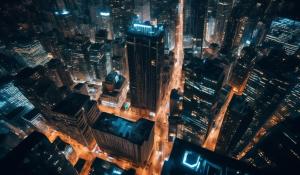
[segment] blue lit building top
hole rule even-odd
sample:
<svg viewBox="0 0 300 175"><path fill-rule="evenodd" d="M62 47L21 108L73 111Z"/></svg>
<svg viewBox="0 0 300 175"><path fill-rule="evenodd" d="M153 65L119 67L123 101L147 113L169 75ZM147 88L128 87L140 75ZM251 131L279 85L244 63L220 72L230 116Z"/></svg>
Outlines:
<svg viewBox="0 0 300 175"><path fill-rule="evenodd" d="M63 16L71 14L70 13L70 11L65 9L63 9L61 10L55 11L54 14L58 16Z"/></svg>
<svg viewBox="0 0 300 175"><path fill-rule="evenodd" d="M272 22L270 29L266 37L267 42L268 41L272 41L273 43L277 43L283 45L283 47L289 56L295 53L300 47L300 21L298 21L286 18L275 18Z"/></svg>
<svg viewBox="0 0 300 175"><path fill-rule="evenodd" d="M137 34L146 36L155 37L153 36L158 36L163 33L164 29L162 25L155 26L150 24L136 23L133 24L129 27L128 32L130 34Z"/></svg>
<svg viewBox="0 0 300 175"><path fill-rule="evenodd" d="M135 174L135 170L133 169L125 170L112 163L106 161L98 158L96 158L93 163L91 167L90 175L107 175L105 174L114 175L133 175Z"/></svg>
<svg viewBox="0 0 300 175"><path fill-rule="evenodd" d="M93 126L94 129L114 135L125 139L133 143L141 145L144 141L148 140L152 130L154 126L154 122L149 120L144 119L142 118L135 122L127 120L123 118L110 114L103 112Z"/></svg>
<svg viewBox="0 0 300 175"><path fill-rule="evenodd" d="M230 174L249 175L256 174L254 175L261 174L257 170L249 166L242 162L223 156L200 147L179 139L176 139L169 159L164 164L162 172L162 175L184 174L195 175L208 175L212 174L217 175Z"/></svg>

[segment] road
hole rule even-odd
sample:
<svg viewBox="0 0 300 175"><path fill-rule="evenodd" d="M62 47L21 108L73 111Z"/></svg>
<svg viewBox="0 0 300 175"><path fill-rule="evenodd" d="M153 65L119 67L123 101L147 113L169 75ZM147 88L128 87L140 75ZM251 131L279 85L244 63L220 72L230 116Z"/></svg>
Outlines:
<svg viewBox="0 0 300 175"><path fill-rule="evenodd" d="M224 120L225 114L232 98L234 94L234 90L231 90L226 100L226 101L222 107L220 111L215 118L215 122L214 126L210 131L203 145L202 145L203 147L212 151L214 151L217 143L218 138L222 125L222 124Z"/></svg>

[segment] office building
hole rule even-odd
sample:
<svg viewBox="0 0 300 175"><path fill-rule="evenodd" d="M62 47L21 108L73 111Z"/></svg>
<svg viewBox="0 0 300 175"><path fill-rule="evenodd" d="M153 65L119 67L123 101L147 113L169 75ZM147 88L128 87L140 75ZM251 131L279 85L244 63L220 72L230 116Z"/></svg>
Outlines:
<svg viewBox="0 0 300 175"><path fill-rule="evenodd" d="M286 54L290 55L294 54L298 50L300 46L299 42L300 38L300 32L298 29L300 26L300 22L296 20L285 18L280 18L280 17L274 19L271 24L270 29L267 35L266 36L265 41L268 42L272 43L274 45L279 45L285 50Z"/></svg>
<svg viewBox="0 0 300 175"><path fill-rule="evenodd" d="M244 91L243 90L243 95L245 95L245 99L252 108L253 108L254 112L251 123L249 125L241 138L238 142L236 146L232 150L232 155L234 156L240 154L249 143L254 137L259 130L267 121L271 116L294 85L299 63L298 59L296 57L288 56L281 50L272 50L269 55L259 60L254 67L253 71L250 72L249 78Z"/></svg>
<svg viewBox="0 0 300 175"><path fill-rule="evenodd" d="M103 112L95 123L92 127L94 136L99 147L104 150L108 153L115 156L124 158L132 162L137 165L145 165L148 160L153 148L154 140L154 122L144 119L139 119L138 121L134 122L124 119L114 115Z"/></svg>
<svg viewBox="0 0 300 175"><path fill-rule="evenodd" d="M177 89L172 89L170 97L170 115L174 115L179 116L183 108L183 94Z"/></svg>
<svg viewBox="0 0 300 175"><path fill-rule="evenodd" d="M43 174L48 175L57 174L74 175L78 175L77 171L73 167L65 158L63 155L59 154L55 148L45 136L37 132L31 134L17 146L9 152L3 157L0 160L2 172L9 172L9 174L14 175L24 174L25 175L38 175Z"/></svg>
<svg viewBox="0 0 300 175"><path fill-rule="evenodd" d="M92 124L96 121L99 116L100 112L97 108L97 103L90 100L90 96L74 93L73 93L68 96L62 101L56 105L50 115L51 115L50 124L56 128L59 131L69 136L74 140L83 145L88 147L94 138L91 131L90 124Z"/></svg>
<svg viewBox="0 0 300 175"><path fill-rule="evenodd" d="M54 82L47 77L45 68L41 66L38 66L34 68L26 68L24 69L16 75L14 80L14 84L22 93L34 106L39 108L44 112L43 110L51 109L53 106L64 98L65 94L63 91L56 86Z"/></svg>
<svg viewBox="0 0 300 175"><path fill-rule="evenodd" d="M184 35L185 39L191 38L190 39L194 41L195 41L194 46L200 48L200 53L202 50L203 38L205 31L205 20L208 7L208 1L192 0L186 0L184 6Z"/></svg>
<svg viewBox="0 0 300 175"><path fill-rule="evenodd" d="M266 169L269 174L273 174L277 175L286 173L287 172L296 172L300 164L300 159L298 155L300 154L299 147L299 136L300 132L298 127L300 123L299 116L294 116L290 118L271 129L266 134L243 159L254 166L262 169Z"/></svg>
<svg viewBox="0 0 300 175"><path fill-rule="evenodd" d="M88 47L89 59L90 68L89 70L91 78L96 81L103 81L105 78L107 74L107 61L106 56L104 52L104 45L99 43L94 43L96 44L91 44L89 48Z"/></svg>
<svg viewBox="0 0 300 175"><path fill-rule="evenodd" d="M231 75L229 78L229 84L233 87L236 92L241 93L243 90L248 78L250 70L252 69L255 62L256 56L257 55L255 50L251 47L244 47L241 52L241 56L237 57L233 65Z"/></svg>
<svg viewBox="0 0 300 175"><path fill-rule="evenodd" d="M73 84L73 82L70 74L66 69L65 65L58 59L51 59L47 64L47 73L48 77L56 84L57 87L67 86L65 87L71 88Z"/></svg>
<svg viewBox="0 0 300 175"><path fill-rule="evenodd" d="M9 113L15 109L19 107L25 108L24 109L24 113L28 112L34 108L34 107L30 102L22 93L13 83L11 79L12 78L4 77L0 80L0 99L1 103L0 108L0 115L3 116Z"/></svg>
<svg viewBox="0 0 300 175"><path fill-rule="evenodd" d="M220 63L216 60L201 60L197 58L193 58L190 63L184 66L185 81L183 99L183 118L185 127L184 132L189 133L183 137L186 139L195 143L200 144L204 141L208 130L214 116L213 112L217 102L217 96L221 88L223 81L224 77L224 73L223 69L218 64Z"/></svg>
<svg viewBox="0 0 300 175"><path fill-rule="evenodd" d="M107 2L106 3L105 5L110 7L111 8L111 12L113 27L114 38L115 37L123 36L127 29L130 24L130 20L131 22L133 15L134 17L134 1L132 0L125 0L121 1L117 0L111 0Z"/></svg>
<svg viewBox="0 0 300 175"><path fill-rule="evenodd" d="M237 2L235 6L233 7L232 12L228 20L223 42L222 45L222 51L223 53L234 52L234 49L238 49L250 45L252 41L253 33L255 31L259 18L259 16L265 14L262 12L264 12L262 4L255 1L247 1L243 0L238 2Z"/></svg>
<svg viewBox="0 0 300 175"><path fill-rule="evenodd" d="M146 21L150 21L151 20L150 17L150 1L146 0L135 0L134 3L134 12L136 16L137 14L138 20L140 20L142 22Z"/></svg>
<svg viewBox="0 0 300 175"><path fill-rule="evenodd" d="M103 83L103 88L102 93L99 100L101 101L101 104L106 106L120 108L126 100L128 88L128 83L124 76L121 75L116 72L112 71L114 72L109 73L105 79L105 80Z"/></svg>
<svg viewBox="0 0 300 175"><path fill-rule="evenodd" d="M119 175L135 175L135 170L133 169L125 170L114 164L110 162L97 158L93 161L93 162L91 166L90 175L106 174Z"/></svg>
<svg viewBox="0 0 300 175"><path fill-rule="evenodd" d="M153 26L145 24L133 24L129 29L127 35L127 49L129 69L130 93L135 95L131 95L131 102L132 106L139 108L146 109L155 113L159 105L160 94L161 88L160 86L161 82L161 73L162 65L164 54L164 43L163 41L164 31L162 26Z"/></svg>
<svg viewBox="0 0 300 175"><path fill-rule="evenodd" d="M163 25L165 30L165 34L164 39L165 49L172 50L175 46L175 35L178 16L178 11L179 7L178 5L178 1L170 0L166 0L162 1L158 0L151 0L150 5L151 22L154 24Z"/></svg>
<svg viewBox="0 0 300 175"><path fill-rule="evenodd" d="M78 83L74 86L73 91L74 92L85 95L89 96L87 95L89 95L88 91L87 84L83 83Z"/></svg>
<svg viewBox="0 0 300 175"><path fill-rule="evenodd" d="M253 168L242 162L223 156L202 148L197 145L194 145L185 141L178 139L176 139L173 146L169 160L165 161L163 166L162 175L184 174L199 175L209 175L214 174L212 175L233 174L254 175L261 174L257 170Z"/></svg>
<svg viewBox="0 0 300 175"><path fill-rule="evenodd" d="M236 145L237 142L245 131L252 119L254 112L251 108L247 103L244 96L234 96L229 105L224 117L224 120L221 127L215 151L222 154L226 155L231 152L232 146Z"/></svg>
<svg viewBox="0 0 300 175"><path fill-rule="evenodd" d="M38 65L45 65L50 59L48 56L48 54L44 49L40 42L37 40L34 40L30 41L20 41L14 44L12 49L15 54L16 54L16 58L20 63L30 67L34 67Z"/></svg>
<svg viewBox="0 0 300 175"><path fill-rule="evenodd" d="M88 81L92 79L90 76L89 71L89 64L87 57L86 58L87 49L89 45L89 39L86 37L79 34L75 36L66 40L66 44L64 44L63 49L64 61L67 66L68 70L71 74L73 81L78 82L83 82Z"/></svg>

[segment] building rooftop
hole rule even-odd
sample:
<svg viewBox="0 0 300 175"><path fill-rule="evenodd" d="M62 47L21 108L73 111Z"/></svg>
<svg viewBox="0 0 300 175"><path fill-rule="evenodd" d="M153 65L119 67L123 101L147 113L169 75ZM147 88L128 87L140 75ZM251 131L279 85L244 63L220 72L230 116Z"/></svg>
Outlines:
<svg viewBox="0 0 300 175"><path fill-rule="evenodd" d="M98 158L96 158L93 163L91 167L90 175L124 175L133 175L135 174L135 170L131 169L127 170L122 169L116 165L112 163L106 161Z"/></svg>
<svg viewBox="0 0 300 175"><path fill-rule="evenodd" d="M144 119L142 118L135 122L124 119L114 115L103 112L93 126L94 129L114 135L125 139L128 140L133 143L141 145L144 141L148 140L149 137L152 130L154 126L154 122L149 120Z"/></svg>
<svg viewBox="0 0 300 175"><path fill-rule="evenodd" d="M150 24L134 23L128 29L128 34L131 34L145 36L155 37L160 35L162 34L164 30L163 26L154 26Z"/></svg>
<svg viewBox="0 0 300 175"><path fill-rule="evenodd" d="M120 89L120 88L125 80L125 77L121 75L114 71L111 72L107 75L105 79L105 83L112 84L114 84L114 88L116 89Z"/></svg>
<svg viewBox="0 0 300 175"><path fill-rule="evenodd" d="M176 138L169 160L165 162L163 167L162 174L163 175L183 174L196 175L203 174L207 175L212 174L217 175L228 174L232 174L249 175L253 174L257 175L256 170L244 163L218 154L187 142Z"/></svg>
<svg viewBox="0 0 300 175"><path fill-rule="evenodd" d="M77 93L71 93L71 94L64 99L64 100L59 103L54 107L53 111L56 112L64 114L71 116L73 116L79 111L87 104L90 99L90 97L89 96Z"/></svg>

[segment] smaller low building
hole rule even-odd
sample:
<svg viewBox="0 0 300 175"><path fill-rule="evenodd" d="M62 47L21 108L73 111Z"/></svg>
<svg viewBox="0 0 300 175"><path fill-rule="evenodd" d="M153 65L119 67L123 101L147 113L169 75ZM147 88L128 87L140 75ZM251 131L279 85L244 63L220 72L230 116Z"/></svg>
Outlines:
<svg viewBox="0 0 300 175"><path fill-rule="evenodd" d="M98 119L93 126L92 129L94 136L99 147L109 153L115 156L124 158L138 165L142 165L145 164L149 157L153 147L154 141L154 122L144 119L140 119L135 122L130 121L108 113L102 113Z"/></svg>
<svg viewBox="0 0 300 175"><path fill-rule="evenodd" d="M128 90L128 83L124 76L114 71L108 74L103 83L103 92L101 96L100 97L101 104L105 106L114 107L120 108L126 99L126 95Z"/></svg>

